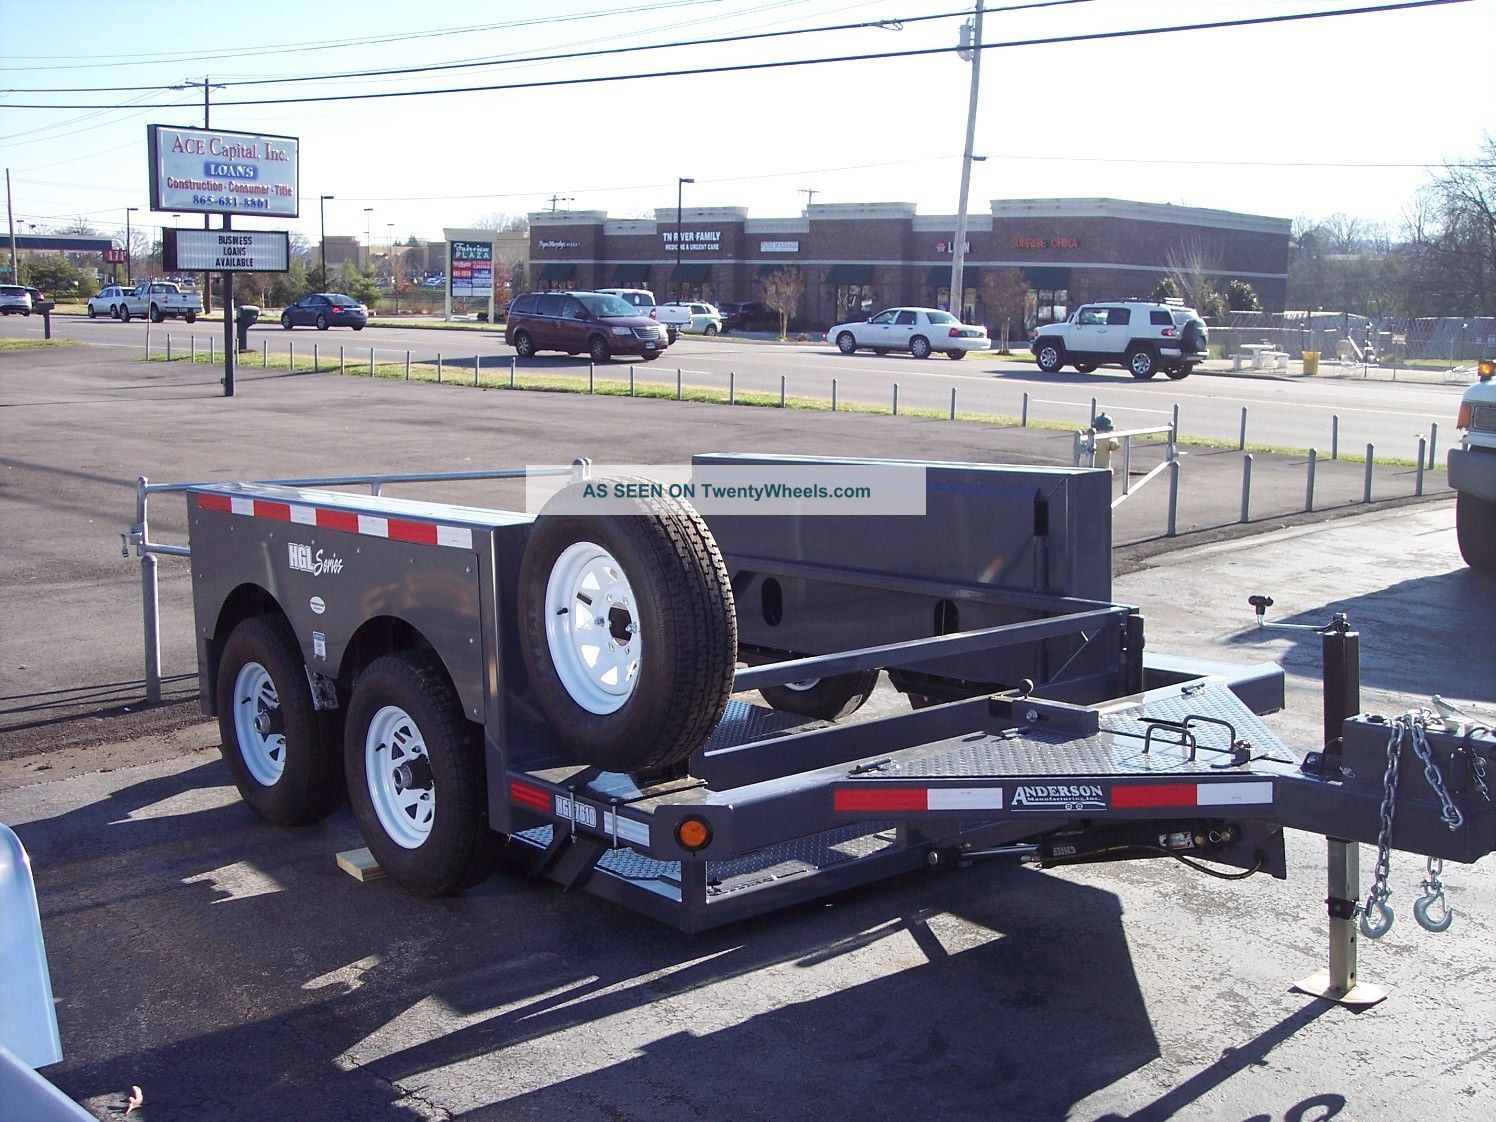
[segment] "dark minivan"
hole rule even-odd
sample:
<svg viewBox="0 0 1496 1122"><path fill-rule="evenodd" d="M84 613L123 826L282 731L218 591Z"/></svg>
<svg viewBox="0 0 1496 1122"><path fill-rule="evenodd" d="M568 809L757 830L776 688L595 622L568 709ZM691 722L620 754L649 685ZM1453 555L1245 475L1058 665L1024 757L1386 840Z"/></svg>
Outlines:
<svg viewBox="0 0 1496 1122"><path fill-rule="evenodd" d="M618 355L635 355L651 361L659 356L667 346L666 331L657 321L638 315L638 310L615 295L591 292L547 292L522 294L514 298L508 311L504 340L523 358L542 350L562 351L572 355L588 353L594 362L605 362Z"/></svg>

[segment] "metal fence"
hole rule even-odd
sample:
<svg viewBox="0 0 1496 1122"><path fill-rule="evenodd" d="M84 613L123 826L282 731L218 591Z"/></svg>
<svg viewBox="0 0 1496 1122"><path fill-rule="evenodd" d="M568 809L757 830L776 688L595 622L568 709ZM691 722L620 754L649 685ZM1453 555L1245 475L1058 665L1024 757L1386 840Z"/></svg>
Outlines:
<svg viewBox="0 0 1496 1122"><path fill-rule="evenodd" d="M1324 361L1341 361L1393 366L1402 363L1450 367L1472 364L1478 359L1496 356L1496 317L1372 317L1333 311L1297 312L1232 312L1209 321L1211 346L1225 356L1237 351L1244 344L1265 343L1292 354L1308 351L1318 352Z"/></svg>

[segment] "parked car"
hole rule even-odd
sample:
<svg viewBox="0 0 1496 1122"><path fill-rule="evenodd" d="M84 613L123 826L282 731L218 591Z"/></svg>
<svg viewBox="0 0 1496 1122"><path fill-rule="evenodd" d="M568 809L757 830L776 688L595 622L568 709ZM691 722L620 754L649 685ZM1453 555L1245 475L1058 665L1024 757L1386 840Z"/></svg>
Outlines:
<svg viewBox="0 0 1496 1122"><path fill-rule="evenodd" d="M772 308L761 302L748 301L725 304L721 306L722 328L723 333L734 330L778 330L780 326L780 314Z"/></svg>
<svg viewBox="0 0 1496 1122"><path fill-rule="evenodd" d="M659 306L659 317L667 323L678 322L678 314L683 313L687 318L679 327L680 332L686 334L717 335L722 329L722 315L715 306L701 302L678 302Z"/></svg>
<svg viewBox="0 0 1496 1122"><path fill-rule="evenodd" d="M617 355L636 355L648 360L657 359L669 344L665 327L616 295L597 292L550 292L521 294L512 301L505 329L505 340L522 357L529 357L542 350L562 351L573 356L587 352L594 362L606 362Z"/></svg>
<svg viewBox="0 0 1496 1122"><path fill-rule="evenodd" d="M302 298L286 308L281 314L281 325L286 331L295 326L313 326L320 330L327 330L331 327L349 327L356 331L362 330L368 321L367 308L351 296L335 293L313 293Z"/></svg>
<svg viewBox="0 0 1496 1122"><path fill-rule="evenodd" d="M1465 391L1459 407L1457 426L1464 431L1459 445L1448 452L1448 485L1456 491L1456 525L1458 546L1466 563L1475 570L1496 575L1496 360L1482 358L1477 365L1478 380Z"/></svg>
<svg viewBox="0 0 1496 1122"><path fill-rule="evenodd" d="M14 285L0 285L0 314L8 315L17 314L30 315L32 311L32 303L30 295L24 286Z"/></svg>
<svg viewBox="0 0 1496 1122"><path fill-rule="evenodd" d="M668 344L675 343L679 333L685 330L691 319L689 311L681 304L660 305L656 303L654 295L650 290L618 288L601 288L594 291L616 296L637 309L640 314L656 320L666 327Z"/></svg>
<svg viewBox="0 0 1496 1122"><path fill-rule="evenodd" d="M1104 365L1125 367L1137 380L1151 379L1161 368L1171 380L1183 379L1207 357L1208 331L1196 311L1178 304L1147 301L1113 301L1081 305L1066 321L1040 327L1031 347L1040 370L1053 374L1069 363L1080 373L1089 373Z"/></svg>
<svg viewBox="0 0 1496 1122"><path fill-rule="evenodd" d="M51 300L40 290L27 285L27 292L30 297L33 311L42 312L50 311L55 305L55 301Z"/></svg>
<svg viewBox="0 0 1496 1122"><path fill-rule="evenodd" d="M89 318L96 318L102 314L107 314L112 318L119 319L126 289L116 284L105 288L87 301L87 311Z"/></svg>
<svg viewBox="0 0 1496 1122"><path fill-rule="evenodd" d="M882 310L866 321L836 325L829 330L826 337L844 354L850 355L859 349L869 349L880 355L896 350L908 351L916 358L924 359L934 352L944 353L949 359L962 359L969 351L989 349L990 343L985 327L962 324L952 313L938 309L905 307Z"/></svg>

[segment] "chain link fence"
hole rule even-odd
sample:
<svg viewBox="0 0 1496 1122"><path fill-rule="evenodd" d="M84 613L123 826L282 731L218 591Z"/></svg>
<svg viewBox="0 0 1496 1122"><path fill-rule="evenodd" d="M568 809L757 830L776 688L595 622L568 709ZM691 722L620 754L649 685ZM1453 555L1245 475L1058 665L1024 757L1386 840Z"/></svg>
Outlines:
<svg viewBox="0 0 1496 1122"><path fill-rule="evenodd" d="M1259 312L1232 312L1209 321L1213 357L1227 357L1238 352L1243 344L1268 344L1286 353L1318 352L1322 364L1434 371L1445 375L1449 381L1469 381L1474 379L1477 359L1496 356L1496 317L1369 317L1346 312L1312 311L1279 313Z"/></svg>

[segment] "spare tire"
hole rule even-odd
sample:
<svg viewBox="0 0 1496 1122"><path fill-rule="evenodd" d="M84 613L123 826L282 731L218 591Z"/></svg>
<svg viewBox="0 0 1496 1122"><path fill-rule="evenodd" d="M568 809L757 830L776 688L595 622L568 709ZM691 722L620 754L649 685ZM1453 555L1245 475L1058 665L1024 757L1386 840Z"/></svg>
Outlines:
<svg viewBox="0 0 1496 1122"><path fill-rule="evenodd" d="M608 498L612 511L625 504L629 513L575 515L575 497L583 487L605 487L619 480L594 480L562 491L537 517L521 563L518 586L522 654L537 703L553 731L581 761L607 770L630 772L657 770L685 760L717 727L732 689L737 645L736 616L727 568L712 536L695 508L670 497Z"/></svg>
<svg viewBox="0 0 1496 1122"><path fill-rule="evenodd" d="M759 691L767 703L776 710L828 721L835 721L856 711L868 700L877 684L879 672L875 669L764 687Z"/></svg>

